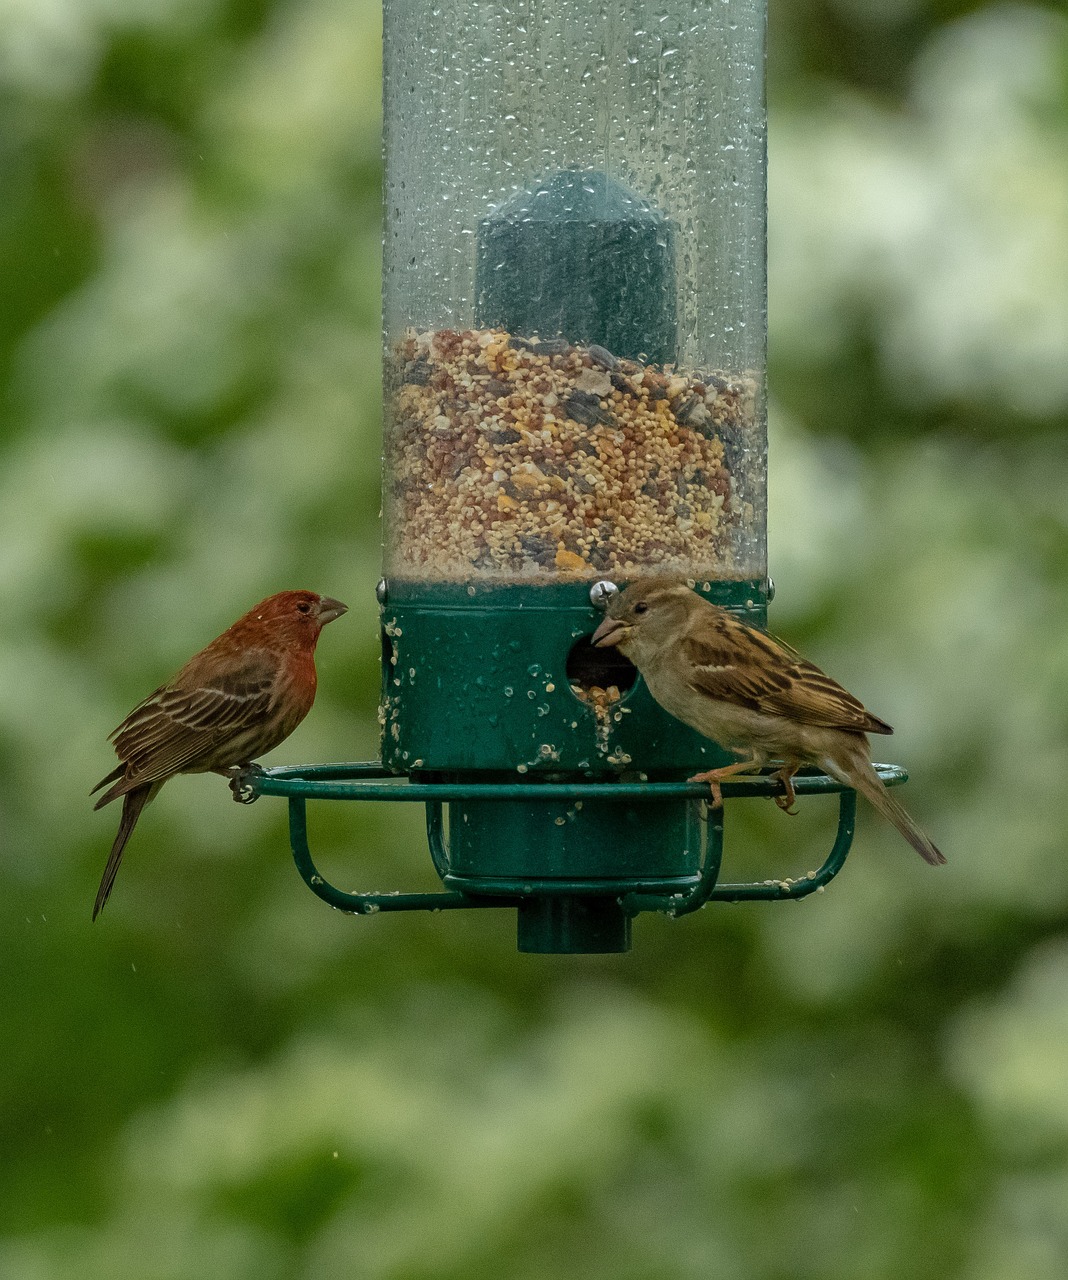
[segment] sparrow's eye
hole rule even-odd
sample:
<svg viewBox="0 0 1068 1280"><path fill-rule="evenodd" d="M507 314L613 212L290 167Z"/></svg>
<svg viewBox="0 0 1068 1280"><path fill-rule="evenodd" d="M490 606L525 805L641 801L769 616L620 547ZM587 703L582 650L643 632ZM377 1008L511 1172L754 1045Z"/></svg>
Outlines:
<svg viewBox="0 0 1068 1280"><path fill-rule="evenodd" d="M297 605L297 611L306 614L311 613L311 605L307 602L302 602Z"/></svg>
<svg viewBox="0 0 1068 1280"><path fill-rule="evenodd" d="M646 602L640 602L635 605L633 610L636 615L640 615L646 613L649 607Z"/></svg>

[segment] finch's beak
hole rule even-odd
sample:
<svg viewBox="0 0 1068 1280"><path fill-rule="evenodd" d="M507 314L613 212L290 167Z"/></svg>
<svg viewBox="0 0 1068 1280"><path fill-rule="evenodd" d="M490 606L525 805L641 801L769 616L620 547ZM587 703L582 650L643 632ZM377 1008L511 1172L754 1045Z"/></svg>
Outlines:
<svg viewBox="0 0 1068 1280"><path fill-rule="evenodd" d="M348 607L335 599L321 596L318 614L321 625L325 625L346 613Z"/></svg>
<svg viewBox="0 0 1068 1280"><path fill-rule="evenodd" d="M593 647L613 647L618 645L624 638L629 629L623 621L606 617L597 628L590 639Z"/></svg>

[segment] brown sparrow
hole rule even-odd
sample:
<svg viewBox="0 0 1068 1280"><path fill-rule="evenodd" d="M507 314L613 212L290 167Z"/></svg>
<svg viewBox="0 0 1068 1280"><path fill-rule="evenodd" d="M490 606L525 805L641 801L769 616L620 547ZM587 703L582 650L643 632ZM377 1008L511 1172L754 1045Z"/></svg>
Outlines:
<svg viewBox="0 0 1068 1280"><path fill-rule="evenodd" d="M802 765L812 765L864 795L929 864L943 864L945 857L883 785L872 765L867 733L891 734L892 730L836 682L783 643L705 600L676 578L639 580L611 599L606 615L591 639L596 647L616 646L637 667L655 700L675 717L732 752L749 758L690 778L710 783L715 807L722 805L721 782L738 774L756 770L773 760L782 764L776 774L786 793L775 801L789 812L795 797L792 779Z"/></svg>

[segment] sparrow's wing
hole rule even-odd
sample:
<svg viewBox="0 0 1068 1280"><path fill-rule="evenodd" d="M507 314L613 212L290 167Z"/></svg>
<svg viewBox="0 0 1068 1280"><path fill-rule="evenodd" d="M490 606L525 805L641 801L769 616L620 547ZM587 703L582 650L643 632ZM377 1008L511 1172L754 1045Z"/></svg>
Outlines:
<svg viewBox="0 0 1068 1280"><path fill-rule="evenodd" d="M769 634L753 629L727 615L687 635L682 644L691 674L690 683L695 690L717 700L729 702L763 714L780 716L812 726L887 734L892 732L890 726L875 716L833 679Z"/></svg>
<svg viewBox="0 0 1068 1280"><path fill-rule="evenodd" d="M122 785L112 788L100 803L105 803L133 787L170 777L192 761L207 757L218 744L231 740L268 719L278 680L278 659L263 649L246 651L233 666L215 671L204 683L187 688L177 681L158 689L135 708L111 736L117 753L126 766Z"/></svg>

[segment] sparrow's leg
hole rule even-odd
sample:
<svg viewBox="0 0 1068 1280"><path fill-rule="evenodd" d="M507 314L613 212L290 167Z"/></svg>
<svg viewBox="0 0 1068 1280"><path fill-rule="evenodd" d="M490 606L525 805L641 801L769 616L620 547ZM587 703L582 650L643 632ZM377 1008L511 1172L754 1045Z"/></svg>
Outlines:
<svg viewBox="0 0 1068 1280"><path fill-rule="evenodd" d="M687 781L694 782L709 782L713 800L712 809L722 808L723 800L720 783L739 774L753 771L761 768L763 763L762 759L755 755L751 759L694 775Z"/></svg>
<svg viewBox="0 0 1068 1280"><path fill-rule="evenodd" d="M799 769L799 764L792 763L786 763L775 773L771 775L772 779L780 781L784 789L784 795L773 797L777 806L792 817L798 812L794 807L796 795L792 782L793 777Z"/></svg>

